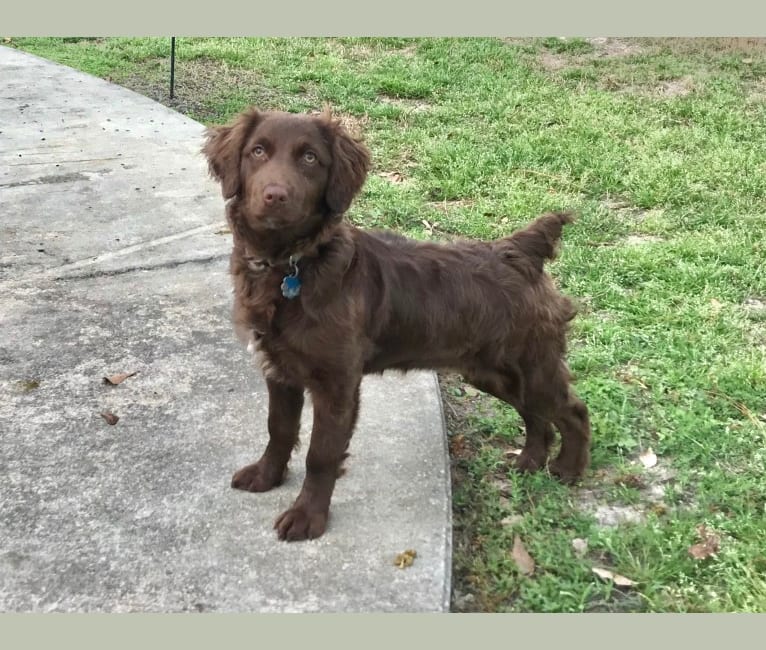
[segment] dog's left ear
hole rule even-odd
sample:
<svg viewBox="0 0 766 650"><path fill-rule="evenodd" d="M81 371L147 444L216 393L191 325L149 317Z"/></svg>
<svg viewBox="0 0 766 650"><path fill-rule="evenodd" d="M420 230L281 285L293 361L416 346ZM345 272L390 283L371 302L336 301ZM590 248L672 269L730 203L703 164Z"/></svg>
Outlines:
<svg viewBox="0 0 766 650"><path fill-rule="evenodd" d="M370 164L370 154L365 145L359 140L350 135L338 120L332 120L327 112L325 117L325 126L329 131L332 144L332 161L325 200L332 213L339 215L347 211L353 199L361 189L366 179Z"/></svg>

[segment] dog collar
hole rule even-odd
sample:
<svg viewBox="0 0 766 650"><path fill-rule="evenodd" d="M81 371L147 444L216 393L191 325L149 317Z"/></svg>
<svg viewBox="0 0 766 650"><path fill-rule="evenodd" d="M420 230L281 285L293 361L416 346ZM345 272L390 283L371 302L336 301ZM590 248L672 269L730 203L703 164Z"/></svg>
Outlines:
<svg viewBox="0 0 766 650"><path fill-rule="evenodd" d="M299 277L299 268L297 263L301 256L290 256L288 262L291 273L287 275L285 275L281 284L281 289L283 296L290 300L295 298L300 294L301 286L301 281Z"/></svg>
<svg viewBox="0 0 766 650"><path fill-rule="evenodd" d="M297 297L300 293L302 283L299 275L300 271L298 263L302 256L301 254L290 255L286 263L288 267L288 271L283 278L280 288L283 296L291 300ZM268 269L278 267L284 265L285 261L273 261L266 258L262 258L246 257L247 267L256 273L260 273Z"/></svg>

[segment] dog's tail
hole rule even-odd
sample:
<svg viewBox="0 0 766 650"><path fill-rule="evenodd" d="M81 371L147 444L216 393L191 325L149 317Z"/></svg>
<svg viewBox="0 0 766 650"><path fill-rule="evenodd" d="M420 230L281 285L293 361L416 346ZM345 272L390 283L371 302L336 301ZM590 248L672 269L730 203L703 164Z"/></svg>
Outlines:
<svg viewBox="0 0 766 650"><path fill-rule="evenodd" d="M503 254L508 262L529 276L536 276L542 274L545 260L553 260L556 256L564 225L570 223L574 220L574 215L570 212L551 212L540 217L523 229L499 241Z"/></svg>

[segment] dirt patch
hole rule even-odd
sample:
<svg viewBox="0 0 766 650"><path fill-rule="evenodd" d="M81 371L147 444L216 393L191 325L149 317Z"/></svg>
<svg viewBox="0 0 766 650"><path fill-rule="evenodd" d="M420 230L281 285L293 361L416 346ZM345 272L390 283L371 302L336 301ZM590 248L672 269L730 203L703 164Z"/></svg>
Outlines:
<svg viewBox="0 0 766 650"><path fill-rule="evenodd" d="M623 240L623 244L630 246L637 246L652 243L656 243L664 241L661 237L650 235L637 235L633 234L635 235L630 235Z"/></svg>
<svg viewBox="0 0 766 650"><path fill-rule="evenodd" d="M379 101L385 104L396 106L410 112L419 113L423 113L432 110L432 105L428 102L422 100L405 98L394 97L383 94L377 96Z"/></svg>
<svg viewBox="0 0 766 650"><path fill-rule="evenodd" d="M593 57L624 57L642 53L646 50L637 40L631 39L600 37L595 37L586 39L594 48Z"/></svg>
<svg viewBox="0 0 766 650"><path fill-rule="evenodd" d="M115 81L128 88L153 99L182 113L189 114L200 121L217 120L221 116L211 107L216 105L221 97L228 95L237 90L246 89L245 104L255 105L265 109L276 108L279 104L280 95L268 86L259 72L251 69L232 67L223 62L201 58L190 61L177 61L175 71L174 98L170 100L169 91L169 63L164 59L146 62L143 66L141 72ZM311 90L306 88L306 96L311 98Z"/></svg>
<svg viewBox="0 0 766 650"><path fill-rule="evenodd" d="M667 484L672 481L675 473L663 460L663 464L644 469L639 473L632 473L617 475L609 470L598 470L592 482L599 487L587 486L577 489L575 500L579 509L592 515L600 527L612 527L645 521L647 513L664 514L667 509L664 503ZM611 503L606 491L609 485L618 485L637 489L640 495L640 503L632 504Z"/></svg>
<svg viewBox="0 0 766 650"><path fill-rule="evenodd" d="M533 60L535 65L566 83L575 83L582 87L588 87L640 96L670 98L684 97L702 90L706 81L720 64L732 69L732 59L739 59L742 63L754 66L749 74L746 69L730 73L739 76L745 90L761 84L763 75L755 74L766 58L766 39L752 38L620 38L593 37L585 39L589 50L542 47L529 42L537 51ZM664 73L654 66L653 58L660 64L668 54L682 61L677 76ZM763 88L750 91L756 100L763 96Z"/></svg>
<svg viewBox="0 0 766 650"><path fill-rule="evenodd" d="M637 40L647 49L655 49L666 48L677 54L693 54L714 52L721 53L766 53L766 38L736 37L700 37L696 38L662 37L660 38L643 38Z"/></svg>
<svg viewBox="0 0 766 650"><path fill-rule="evenodd" d="M663 81L653 88L654 93L666 97L682 97L688 95L694 91L696 87L695 81L690 77L684 77L679 79Z"/></svg>
<svg viewBox="0 0 766 650"><path fill-rule="evenodd" d="M580 508L591 513L595 519L598 526L603 527L614 527L628 523L640 523L644 520L644 516L640 509L636 506L611 505L604 503L598 503L596 499L592 494L583 492L579 496Z"/></svg>
<svg viewBox="0 0 766 650"><path fill-rule="evenodd" d="M661 214L661 210L657 209L653 210L648 210L641 208L635 206L627 200L617 197L609 197L601 200L601 205L612 213L618 218L623 221L638 224L643 222L651 218L658 218Z"/></svg>
<svg viewBox="0 0 766 650"><path fill-rule="evenodd" d="M761 348L766 347L766 297L749 297L743 303L743 308L748 321L745 333L746 338L753 344ZM760 418L766 422L766 413Z"/></svg>
<svg viewBox="0 0 766 650"><path fill-rule="evenodd" d="M334 39L328 39L328 46L335 51L339 56L345 59L355 61L369 61L377 57L379 53L374 46L363 43L346 44Z"/></svg>
<svg viewBox="0 0 766 650"><path fill-rule="evenodd" d="M548 71L558 71L568 66L572 62L572 58L564 55L546 51L544 51L540 54L539 61L543 68Z"/></svg>
<svg viewBox="0 0 766 650"><path fill-rule="evenodd" d="M343 127L354 137L359 138L363 137L365 129L369 124L370 120L368 115L357 116L338 112L332 112L332 117L340 122ZM325 110L314 109L308 112L313 115L321 115Z"/></svg>
<svg viewBox="0 0 766 650"><path fill-rule="evenodd" d="M743 303L744 307L750 314L762 317L766 317L766 297L749 297Z"/></svg>
<svg viewBox="0 0 766 650"><path fill-rule="evenodd" d="M473 199L452 199L454 200L432 201L426 203L427 206L443 212L447 214L450 209L455 209L466 208L474 206L477 202Z"/></svg>
<svg viewBox="0 0 766 650"><path fill-rule="evenodd" d="M540 65L547 71L556 72L566 68L582 66L596 59L623 57L644 53L644 47L635 39L593 37L585 39L592 47L591 51L584 53L572 53L556 52L546 49L540 52L538 59Z"/></svg>
<svg viewBox="0 0 766 650"><path fill-rule="evenodd" d="M751 105L760 105L766 102L766 79L760 79L753 83L748 90L746 97L746 101Z"/></svg>
<svg viewBox="0 0 766 650"><path fill-rule="evenodd" d="M689 76L676 79L670 79L639 84L634 84L607 74L599 82L599 87L606 90L637 96L666 98L685 97L700 89L700 83Z"/></svg>
<svg viewBox="0 0 766 650"><path fill-rule="evenodd" d="M398 55L407 58L411 58L417 55L417 43L403 47L383 47L372 42L368 43L364 42L344 43L336 39L328 39L328 46L336 53L343 58L353 62L365 61L369 61L380 58L381 54Z"/></svg>

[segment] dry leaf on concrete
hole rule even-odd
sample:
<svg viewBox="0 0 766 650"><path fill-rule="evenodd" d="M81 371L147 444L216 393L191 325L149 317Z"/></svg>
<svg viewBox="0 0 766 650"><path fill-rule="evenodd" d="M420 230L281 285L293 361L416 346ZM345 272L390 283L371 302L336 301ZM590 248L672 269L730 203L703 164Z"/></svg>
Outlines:
<svg viewBox="0 0 766 650"><path fill-rule="evenodd" d="M133 376L137 374L137 370L136 372L126 373L120 373L109 376L103 378L103 383L110 385L118 385L124 381L128 378Z"/></svg>
<svg viewBox="0 0 766 650"><path fill-rule="evenodd" d="M519 536L517 534L514 538L514 543L512 551L512 557L520 571L524 575L531 575L535 569L535 563L533 559L526 550Z"/></svg>
<svg viewBox="0 0 766 650"><path fill-rule="evenodd" d="M114 425L118 422L119 418L118 416L110 412L101 412L100 414L103 419L110 425Z"/></svg>
<svg viewBox="0 0 766 650"><path fill-rule="evenodd" d="M394 560L394 565L401 569L407 568L413 564L414 560L417 556L416 550L408 549L402 553L398 554Z"/></svg>

